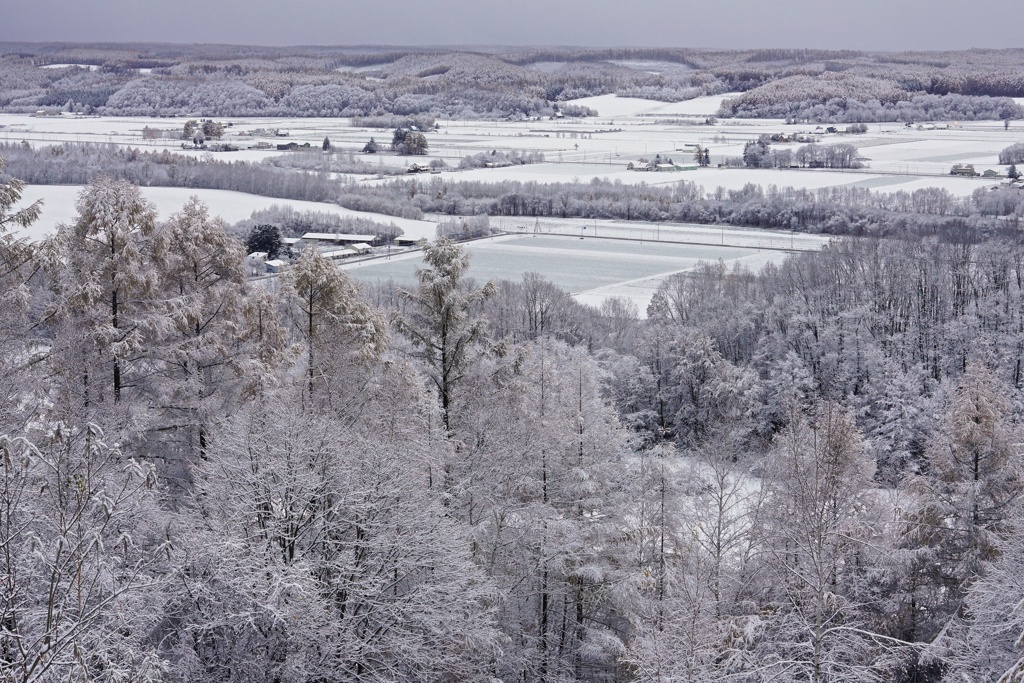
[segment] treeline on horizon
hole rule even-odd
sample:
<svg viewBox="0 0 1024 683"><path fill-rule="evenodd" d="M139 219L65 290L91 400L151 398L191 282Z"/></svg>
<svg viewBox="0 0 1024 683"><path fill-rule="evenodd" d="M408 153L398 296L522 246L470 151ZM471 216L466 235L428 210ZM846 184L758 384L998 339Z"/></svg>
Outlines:
<svg viewBox="0 0 1024 683"><path fill-rule="evenodd" d="M735 51L658 48L576 50L469 51L420 49L280 48L214 46L129 46L0 44L0 111L23 112L46 108L111 115L178 116L329 116L434 115L458 118L515 118L553 115L556 103L564 116L587 116L595 112L563 104L569 100L608 93L671 102L730 92L746 93L723 107L723 115L811 119L816 121L971 120L981 118L1020 118L1020 109L1006 98L1024 97L1024 53L1018 50L917 53L878 53L818 50L757 50ZM633 61L663 62L661 73L650 73ZM100 68L42 69L47 64L86 64Z"/></svg>

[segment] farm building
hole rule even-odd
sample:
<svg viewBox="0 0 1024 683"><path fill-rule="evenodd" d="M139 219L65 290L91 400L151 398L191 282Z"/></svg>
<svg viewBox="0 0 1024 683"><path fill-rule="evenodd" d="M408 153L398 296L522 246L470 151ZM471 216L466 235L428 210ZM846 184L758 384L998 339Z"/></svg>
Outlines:
<svg viewBox="0 0 1024 683"><path fill-rule="evenodd" d="M678 171L695 170L699 167L695 164L690 164L686 165L669 162L667 163L656 164L653 170L660 172L669 172Z"/></svg>
<svg viewBox="0 0 1024 683"><path fill-rule="evenodd" d="M301 243L305 245L322 246L347 244L372 243L377 240L377 235L354 234L328 233L306 232L301 239Z"/></svg>
<svg viewBox="0 0 1024 683"><path fill-rule="evenodd" d="M345 247L341 249L326 250L319 252L321 257L334 261L344 259L358 254L358 252L350 247Z"/></svg>
<svg viewBox="0 0 1024 683"><path fill-rule="evenodd" d="M269 255L267 252L254 252L249 254L245 258L244 263L246 271L250 276L257 276L266 273L266 265Z"/></svg>
<svg viewBox="0 0 1024 683"><path fill-rule="evenodd" d="M336 260L345 259L354 256L371 253L372 249L371 245L364 243L356 243L347 245L337 249L326 249L319 251L320 255L331 260Z"/></svg>
<svg viewBox="0 0 1024 683"><path fill-rule="evenodd" d="M953 165L950 171L950 175L974 177L981 175L975 170L974 164L963 164L959 163Z"/></svg>
<svg viewBox="0 0 1024 683"><path fill-rule="evenodd" d="M267 273L279 273L287 266L287 262L283 260L279 259L273 259L275 260L270 260L265 263Z"/></svg>

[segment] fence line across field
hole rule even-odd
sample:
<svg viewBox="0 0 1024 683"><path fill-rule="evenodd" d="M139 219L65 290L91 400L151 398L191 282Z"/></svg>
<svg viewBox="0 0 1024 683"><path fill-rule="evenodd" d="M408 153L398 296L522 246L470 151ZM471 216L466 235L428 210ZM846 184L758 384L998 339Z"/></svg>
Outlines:
<svg viewBox="0 0 1024 683"><path fill-rule="evenodd" d="M493 217L493 226L506 233L527 235L531 234L588 238L712 246L799 252L819 250L830 239L826 236L803 233L758 232L751 230L739 230L723 226L693 224L645 223L626 223L580 219L546 219L532 218L524 221L524 217Z"/></svg>

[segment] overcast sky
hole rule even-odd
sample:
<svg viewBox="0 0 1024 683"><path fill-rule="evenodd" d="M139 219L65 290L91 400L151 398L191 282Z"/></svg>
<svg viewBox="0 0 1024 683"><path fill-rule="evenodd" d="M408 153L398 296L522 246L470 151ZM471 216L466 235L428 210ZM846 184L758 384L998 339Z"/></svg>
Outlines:
<svg viewBox="0 0 1024 683"><path fill-rule="evenodd" d="M959 0L549 0L96 0L89 2L66 0L0 0L0 41L27 41L221 43L273 45L526 45L846 48L876 50L1024 47L1024 2Z"/></svg>

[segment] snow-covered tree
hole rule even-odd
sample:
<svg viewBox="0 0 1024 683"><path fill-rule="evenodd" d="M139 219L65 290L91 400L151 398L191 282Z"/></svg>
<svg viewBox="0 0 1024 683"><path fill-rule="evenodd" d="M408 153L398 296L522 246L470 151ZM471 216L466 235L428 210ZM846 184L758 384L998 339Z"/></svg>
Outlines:
<svg viewBox="0 0 1024 683"><path fill-rule="evenodd" d="M131 370L144 354L153 319L150 299L157 285L157 272L152 266L151 240L156 230L155 209L142 196L138 187L121 180L103 178L89 185L81 192L76 203L78 217L72 225L62 225L44 249L45 261L56 293L50 315L62 325L67 335L61 340L79 354L80 361L60 371L79 375L82 404L110 399L115 403L120 401L125 388L140 389Z"/></svg>
<svg viewBox="0 0 1024 683"><path fill-rule="evenodd" d="M306 249L282 278L282 293L289 310L289 318L305 349L308 390L311 401L318 381L322 384L327 378L327 364L337 360L329 355L325 344L340 335L354 346L354 353L359 359L367 360L379 356L387 345L387 333L385 320L367 304L350 278L330 261L313 249ZM348 361L349 354L343 354Z"/></svg>
<svg viewBox="0 0 1024 683"><path fill-rule="evenodd" d="M159 228L153 240L152 255L159 279L154 305L162 322L155 330L148 354L159 376L152 384L152 398L157 408L165 413L161 430L182 431L188 450L195 454L206 454L206 425L210 416L225 412L232 396L231 385L240 370L242 348L236 343L242 328L241 312L244 276L241 244L225 235L222 221L210 217L206 205L193 196L186 205Z"/></svg>
<svg viewBox="0 0 1024 683"><path fill-rule="evenodd" d="M441 404L445 428L452 429L452 404L455 391L479 352L478 346L484 339L485 323L479 316L479 305L496 292L492 282L479 289L471 289L464 280L469 264L469 256L461 247L449 240L442 238L424 248L424 261L427 267L418 269L416 274L419 285L416 291L403 291L402 296L411 304L405 315L396 320L398 329L410 338L415 348L414 356L421 359L437 389Z"/></svg>
<svg viewBox="0 0 1024 683"><path fill-rule="evenodd" d="M425 155L429 146L426 138L422 133L402 128L398 128L394 131L391 146L392 150L401 155Z"/></svg>
<svg viewBox="0 0 1024 683"><path fill-rule="evenodd" d="M1021 434L1006 387L982 363L973 363L958 383L939 426L927 445L927 470L910 481L911 502L905 514L907 529L903 544L913 556L908 571L914 589L907 599L917 614L913 615L921 630L913 636L926 639L945 634L952 638L959 619L964 617L963 596L987 564L998 559L1001 542L1009 533L1009 524L1020 496L1021 468ZM944 636L936 645L938 657L953 647Z"/></svg>
<svg viewBox="0 0 1024 683"><path fill-rule="evenodd" d="M22 683L77 680L108 681L162 681L165 666L149 637L162 613L161 590L166 573L163 531L157 511L158 487L153 469L125 456L94 424L74 428L55 422L33 441L23 436L0 436L0 680Z"/></svg>
<svg viewBox="0 0 1024 683"><path fill-rule="evenodd" d="M951 680L960 677L972 680L994 681L998 683L1020 683L1024 678L1024 545L1021 534L1019 505L1015 510L1006 528L1007 536L997 544L998 556L994 561L987 563L981 576L968 590L966 600L967 629L963 639L954 646L951 661Z"/></svg>
<svg viewBox="0 0 1024 683"><path fill-rule="evenodd" d="M757 646L758 668L775 669L789 676L816 682L874 680L879 643L863 626L859 605L847 593L859 543L866 541L862 531L863 520L872 516L873 503L869 490L875 464L866 454L851 416L838 405L827 403L817 406L812 416L796 416L779 436L766 464L766 496L760 523L764 525L760 542L767 568L772 572L774 600L762 640Z"/></svg>
<svg viewBox="0 0 1024 683"><path fill-rule="evenodd" d="M584 351L544 337L509 350L506 356L482 359L465 378L451 408L460 416L451 429L458 448L446 472L451 494L450 509L472 527L477 560L507 594L497 617L511 642L499 673L503 677L524 674L528 679L552 681L609 675L623 646L615 628L621 625L610 593L616 577L612 548L618 529L618 503L623 496L619 482L624 439L614 414L601 398L597 367Z"/></svg>
<svg viewBox="0 0 1024 683"><path fill-rule="evenodd" d="M685 458L681 459L667 443L639 456L634 509L629 516L631 535L645 540L640 556L646 558L639 573L632 574L631 619L634 627L626 658L641 681L712 681L743 672L751 666L751 651L761 620L742 605L755 593L748 584L756 566L752 561L757 549L752 531L761 500L761 489L751 475L749 459L742 457L744 429L738 424L723 423Z"/></svg>
<svg viewBox="0 0 1024 683"><path fill-rule="evenodd" d="M405 680L486 680L499 642L491 619L498 595L469 557L469 541L429 488L427 472L437 455L430 450L373 425L348 425L327 415L299 410L300 399L288 391L266 395L227 421L211 437L211 458L199 465L194 510L205 522L195 536L180 548L180 577L185 589L176 601L186 623L174 635L172 649L181 675L197 681L210 681Z"/></svg>
<svg viewBox="0 0 1024 683"><path fill-rule="evenodd" d="M29 336L29 312L33 289L29 282L34 251L15 231L18 227L27 227L37 219L42 204L38 201L25 207L19 205L24 185L20 180L12 179L0 184L0 310L4 311L0 319L0 348L5 349L0 355L0 405L0 431L10 428L8 421L16 405L24 405L23 398L27 388L25 380L31 354L27 353L31 343ZM0 175L3 175L4 161L0 157Z"/></svg>
<svg viewBox="0 0 1024 683"><path fill-rule="evenodd" d="M246 249L249 253L258 252L266 252L268 259L277 259L282 251L281 231L276 225L264 223L255 225L250 230L246 239Z"/></svg>

